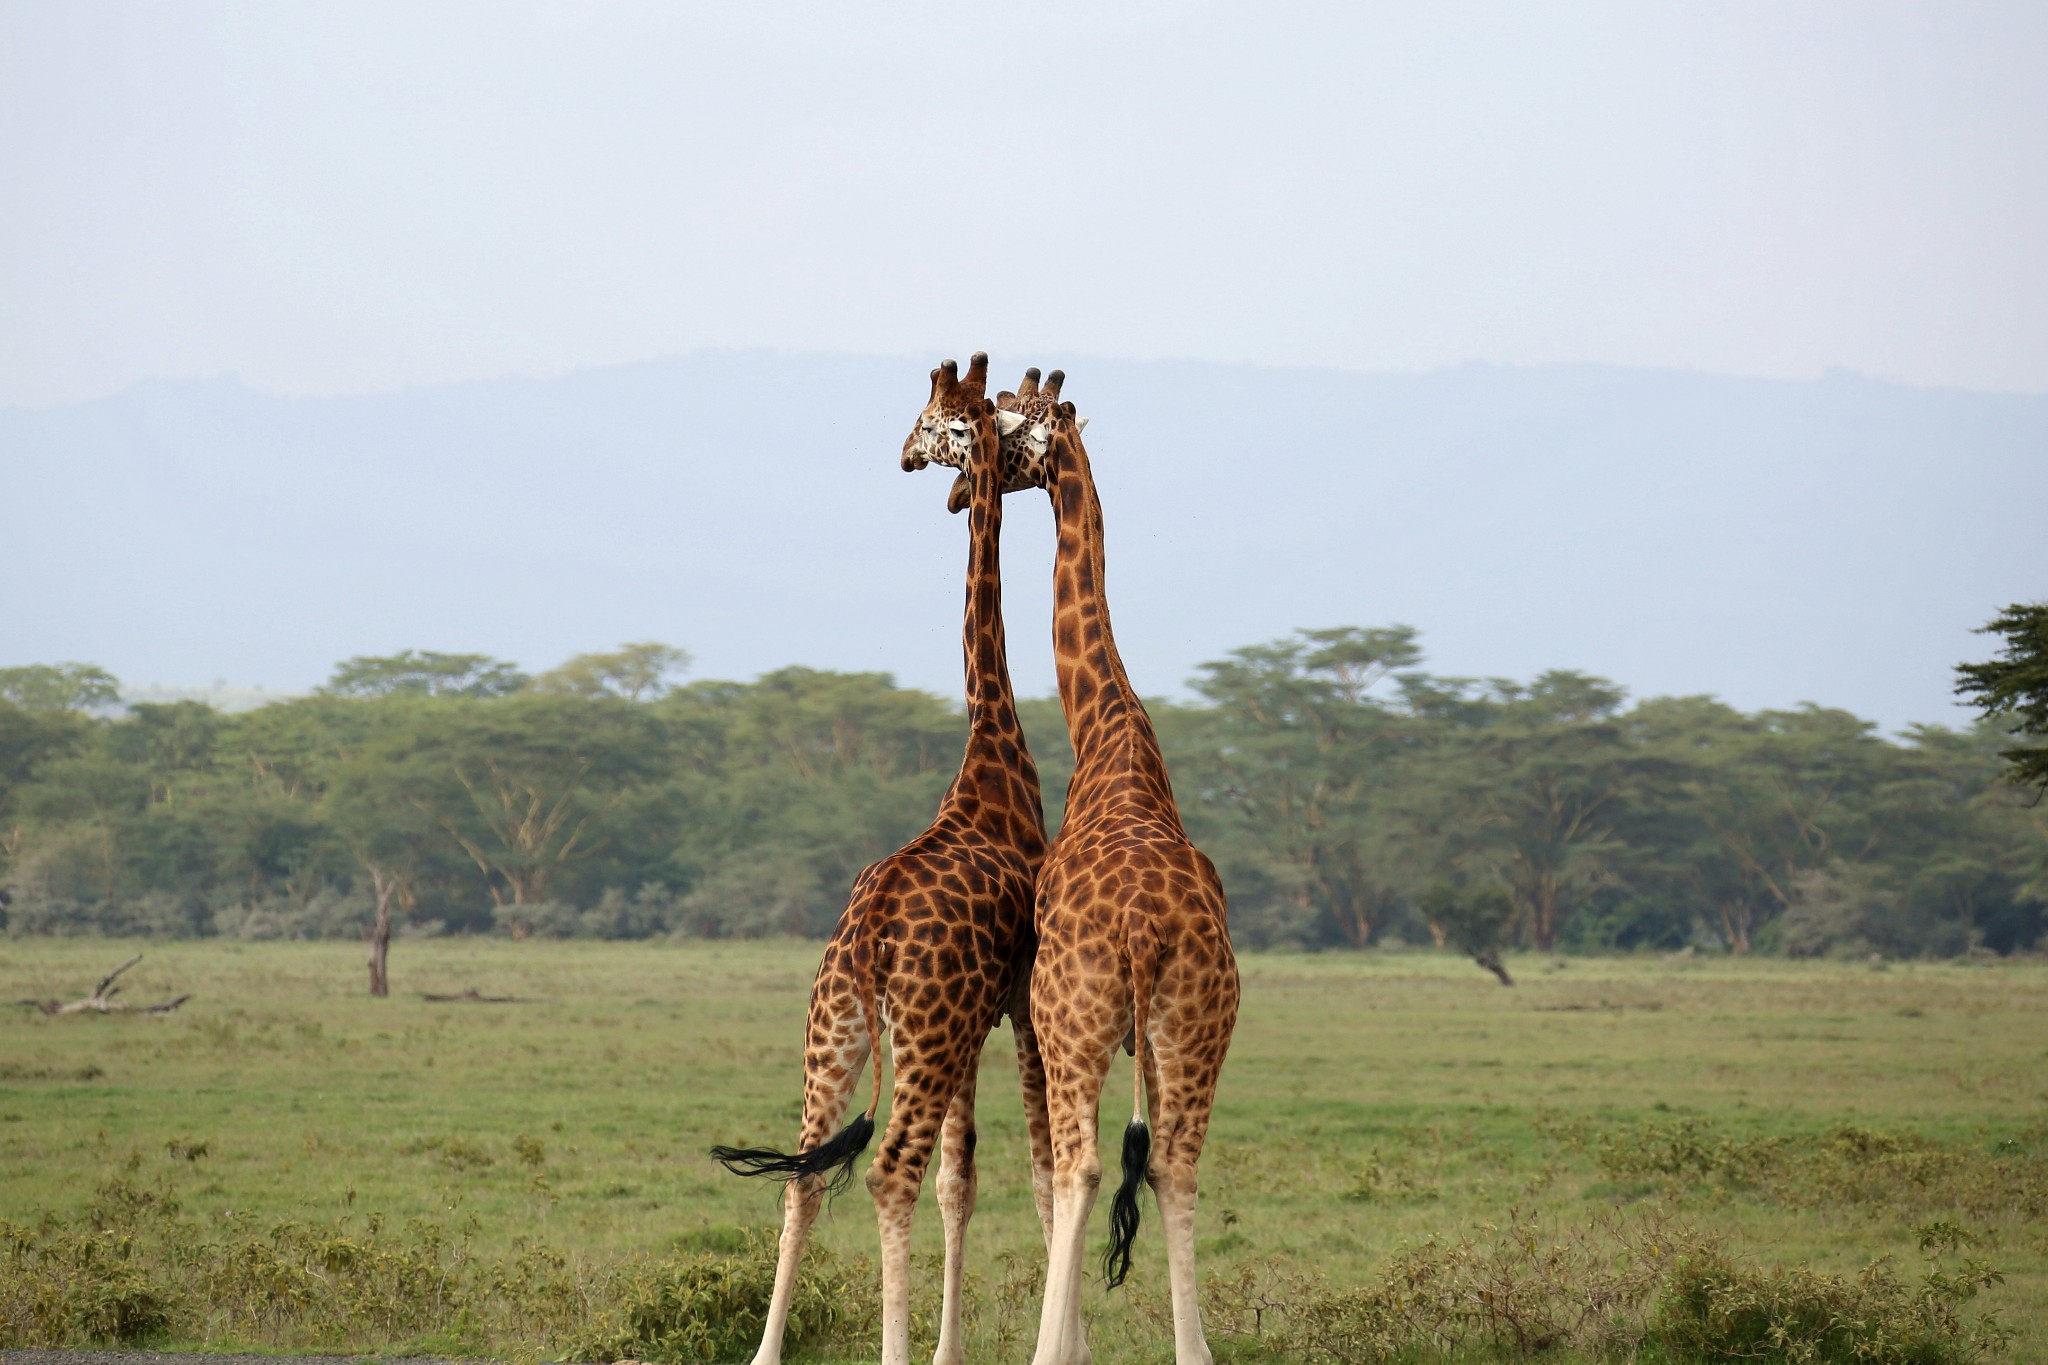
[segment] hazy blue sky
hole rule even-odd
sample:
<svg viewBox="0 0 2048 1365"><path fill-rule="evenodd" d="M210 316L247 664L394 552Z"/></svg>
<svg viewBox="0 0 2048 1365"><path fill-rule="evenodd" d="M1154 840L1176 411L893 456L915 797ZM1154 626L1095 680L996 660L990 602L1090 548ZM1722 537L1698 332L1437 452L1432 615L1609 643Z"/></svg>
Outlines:
<svg viewBox="0 0 2048 1365"><path fill-rule="evenodd" d="M219 4L12 0L0 16L0 404L48 404L103 395L146 377L236 373L260 389L314 394L583 367L724 346L916 356L973 349L1411 370L1467 361L1589 361L1792 378L1839 366L1912 383L2048 392L2048 3L1919 3L1254 4L929 6L437 3Z"/></svg>

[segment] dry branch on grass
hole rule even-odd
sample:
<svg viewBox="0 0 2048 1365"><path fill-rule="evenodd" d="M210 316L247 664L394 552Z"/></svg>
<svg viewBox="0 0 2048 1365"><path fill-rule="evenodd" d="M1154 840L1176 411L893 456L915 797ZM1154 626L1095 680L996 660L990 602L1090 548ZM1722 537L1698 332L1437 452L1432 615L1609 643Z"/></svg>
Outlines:
<svg viewBox="0 0 2048 1365"><path fill-rule="evenodd" d="M479 993L476 988L472 987L462 992L456 993L423 993L422 1000L432 1003L524 1003L523 998L514 996L490 996Z"/></svg>
<svg viewBox="0 0 2048 1365"><path fill-rule="evenodd" d="M101 979L89 996L67 1003L52 999L19 1001L20 1004L36 1008L45 1015L64 1015L89 1012L103 1014L124 1013L165 1014L175 1010L192 997L189 993L167 1000L145 1005L113 999L121 989L114 984L119 976L142 960L142 954L137 954Z"/></svg>

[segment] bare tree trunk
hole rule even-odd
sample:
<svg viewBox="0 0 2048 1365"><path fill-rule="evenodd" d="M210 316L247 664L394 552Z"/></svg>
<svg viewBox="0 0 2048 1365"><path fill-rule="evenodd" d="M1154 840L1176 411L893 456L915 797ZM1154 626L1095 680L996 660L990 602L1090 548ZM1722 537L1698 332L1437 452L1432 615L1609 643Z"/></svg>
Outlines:
<svg viewBox="0 0 2048 1365"><path fill-rule="evenodd" d="M366 934L368 950L369 992L374 997L389 997L388 969L388 953L392 927L392 903L399 886L399 879L386 873L382 868L373 865L369 867L375 895L375 919Z"/></svg>
<svg viewBox="0 0 2048 1365"><path fill-rule="evenodd" d="M1736 955L1746 955L1751 947L1751 928L1755 913L1746 902L1732 903L1723 903L1718 908L1724 928L1724 936L1731 952Z"/></svg>

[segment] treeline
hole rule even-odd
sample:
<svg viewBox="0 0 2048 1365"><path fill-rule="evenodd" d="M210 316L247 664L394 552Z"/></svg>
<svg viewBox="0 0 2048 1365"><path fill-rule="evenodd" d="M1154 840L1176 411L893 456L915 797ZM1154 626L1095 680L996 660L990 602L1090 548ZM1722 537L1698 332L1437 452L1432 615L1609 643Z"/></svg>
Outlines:
<svg viewBox="0 0 2048 1365"><path fill-rule="evenodd" d="M959 706L876 675L789 668L750 682L675 682L688 656L663 645L632 645L533 677L480 655L415 654L347 660L321 694L231 715L194 701L114 709L115 680L77 664L0 670L0 907L8 932L324 937L362 934L380 891L413 930L623 938L828 933L856 872L924 827L957 765L965 726ZM1193 682L1197 703L1153 705L1190 831L1222 868L1242 945L1358 946L1395 939L1452 945L1486 963L1501 947L1932 955L2028 950L2042 938L2048 891L2048 809L2001 779L1999 731L1917 728L1895 741L1848 713L1814 707L1746 714L1703 696L1636 702L1600 678L1555 671L1523 684L1425 673L1413 631L1402 629L1308 631L1204 665ZM1055 827L1071 760L1056 700L1022 705Z"/></svg>

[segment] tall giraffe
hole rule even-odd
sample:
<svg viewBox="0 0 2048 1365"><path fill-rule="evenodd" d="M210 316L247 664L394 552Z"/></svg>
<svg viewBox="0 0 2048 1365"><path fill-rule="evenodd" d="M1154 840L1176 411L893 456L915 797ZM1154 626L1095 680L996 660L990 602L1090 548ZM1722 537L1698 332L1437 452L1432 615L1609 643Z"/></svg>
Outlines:
<svg viewBox="0 0 2048 1365"><path fill-rule="evenodd" d="M1194 1238L1197 1168L1239 1003L1239 977L1227 931L1225 895L1214 866L1187 838L1151 722L1119 659L1104 596L1103 517L1075 409L1058 398L1064 376L1053 370L1042 389L1033 369L1015 394L998 395L999 408L1023 414L1026 457L1006 472L1009 486L1040 485L1050 493L1057 527L1053 635L1059 690L1076 761L1063 820L1040 874L1036 905L1037 951L1029 992L1046 1074L1053 1155L1053 1216L1048 1273L1034 1365L1074 1365L1087 1357L1079 1303L1085 1230L1102 1175L1096 1140L1100 1092L1120 1042L1134 1052L1133 1116L1123 1138L1123 1180L1112 1201L1111 1242L1103 1263L1109 1288L1121 1284L1130 1267L1141 1179L1154 1189L1165 1234L1178 1365L1211 1365L1197 1301Z"/></svg>
<svg viewBox="0 0 2048 1365"><path fill-rule="evenodd" d="M932 372L932 394L902 450L906 470L937 462L961 469L969 482L969 554L963 631L970 733L961 767L926 832L860 874L813 984L806 1035L804 1106L798 1152L714 1147L713 1156L738 1174L775 1176L787 1182L776 1279L756 1365L779 1363L800 1256L827 1189L842 1183L872 1136L882 1090L880 1040L886 1028L895 1072L890 1115L865 1182L875 1198L882 1254L882 1365L909 1365L909 1237L922 1182L936 1142L942 1158L937 1182L945 1245L942 1318L934 1365L962 1365L961 1296L965 1233L976 1200L974 1090L982 1045L1007 1009L1016 1028L1027 1110L1037 1109L1033 1143L1046 1167L1043 1083L1022 989L1032 958L1032 895L1046 843L1038 777L1015 712L1001 613L1001 431L1020 427L1017 414L999 414L985 395L987 358L977 353L964 379L951 360ZM862 1067L873 1057L872 1097L865 1113L841 1130Z"/></svg>

